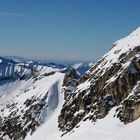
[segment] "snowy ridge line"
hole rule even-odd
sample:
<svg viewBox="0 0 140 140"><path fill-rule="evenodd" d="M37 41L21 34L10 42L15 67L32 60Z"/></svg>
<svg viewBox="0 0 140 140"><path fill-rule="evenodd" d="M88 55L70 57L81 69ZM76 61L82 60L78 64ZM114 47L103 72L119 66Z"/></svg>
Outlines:
<svg viewBox="0 0 140 140"><path fill-rule="evenodd" d="M117 112L118 121L122 121L124 124L133 123L136 119L138 123L140 115L139 110L140 106L139 105L139 88L140 86L138 81L140 80L140 28L137 28L136 30L126 37L115 42L112 49L106 54L95 64L82 76L78 82L78 84L75 88L71 93L69 100L65 102L60 114L59 118L60 124L60 128L65 136L66 137L75 130L82 130L81 125L82 120L86 123L90 119L91 124L97 121L97 124L99 119L104 119L108 113L114 106L118 108L115 110L119 110L119 113ZM133 96L128 96L132 93L134 86L138 87L138 88ZM73 135L75 135L73 138L77 139L74 131ZM122 108L119 108L120 103ZM117 113L115 112L112 117ZM92 128L94 129L94 125Z"/></svg>

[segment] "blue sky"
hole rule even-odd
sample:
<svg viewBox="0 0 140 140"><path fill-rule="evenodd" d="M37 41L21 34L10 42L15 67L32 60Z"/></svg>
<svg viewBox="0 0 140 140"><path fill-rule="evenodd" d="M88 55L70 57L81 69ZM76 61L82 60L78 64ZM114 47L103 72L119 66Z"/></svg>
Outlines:
<svg viewBox="0 0 140 140"><path fill-rule="evenodd" d="M0 0L0 55L15 55L28 57L33 58L48 59L57 60L88 60L93 61L98 59L112 47L113 42L123 37L132 31L137 27L140 26L140 0Z"/></svg>

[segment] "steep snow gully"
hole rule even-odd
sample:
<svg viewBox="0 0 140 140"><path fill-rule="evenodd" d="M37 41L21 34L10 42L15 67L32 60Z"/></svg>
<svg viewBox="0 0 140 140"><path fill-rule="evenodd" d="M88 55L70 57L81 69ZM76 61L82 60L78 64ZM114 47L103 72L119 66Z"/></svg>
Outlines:
<svg viewBox="0 0 140 140"><path fill-rule="evenodd" d="M27 135L26 140L39 140L37 139L44 140L57 140L61 138L61 133L58 128L58 117L60 113L62 106L64 102L64 97L62 93L62 89L61 89L63 81L63 76L65 75L62 75L59 80L55 83L53 85L50 89L50 97L48 99L48 106L47 111L49 115L43 125L39 127L37 131L32 135L28 134L28 137Z"/></svg>

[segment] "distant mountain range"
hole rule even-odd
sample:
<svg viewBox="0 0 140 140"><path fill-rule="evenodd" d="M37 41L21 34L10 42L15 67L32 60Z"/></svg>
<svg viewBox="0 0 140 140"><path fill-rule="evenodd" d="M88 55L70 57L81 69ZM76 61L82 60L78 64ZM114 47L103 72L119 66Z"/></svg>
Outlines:
<svg viewBox="0 0 140 140"><path fill-rule="evenodd" d="M59 69L65 68L69 68L71 67L75 69L79 72L80 75L84 74L92 65L92 64L96 62L94 62L90 63L92 62L79 62L73 61L65 62L59 61L61 62L57 61L58 62L54 61L55 62L51 61L43 60L38 60L28 59L23 57L15 56L4 56L2 57L10 60L12 60L17 63L21 62L30 63L37 65L41 65L48 66L56 68L61 68Z"/></svg>

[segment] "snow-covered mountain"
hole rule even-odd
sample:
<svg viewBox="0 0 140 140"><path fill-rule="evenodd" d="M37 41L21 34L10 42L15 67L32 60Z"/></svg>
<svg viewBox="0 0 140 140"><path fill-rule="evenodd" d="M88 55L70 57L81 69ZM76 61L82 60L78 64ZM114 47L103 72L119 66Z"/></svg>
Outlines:
<svg viewBox="0 0 140 140"><path fill-rule="evenodd" d="M98 62L91 66L90 64L76 64L69 67L58 67L53 65L43 64L32 62L21 62L1 57L0 60L0 139L5 140L23 140L21 139L30 140L72 140L70 139L79 140L139 140L140 136L139 132L140 126L140 50L140 28L138 28L128 36L114 43L112 49L99 60Z"/></svg>
<svg viewBox="0 0 140 140"><path fill-rule="evenodd" d="M16 63L13 61L8 60L10 59L0 58L0 114L0 138L3 139L12 139L16 140L20 139L24 139L28 132L33 133L40 125L44 123L46 119L50 117L53 112L57 107L59 103L60 88L64 74L60 73L60 70L46 66L38 65L34 65L31 63Z"/></svg>
<svg viewBox="0 0 140 140"><path fill-rule="evenodd" d="M67 62L63 61L65 62L57 61L59 62L54 61L40 60L36 59L38 60L29 59L17 56L6 56L2 57L5 58L9 60L13 61L17 63L22 62L27 63L31 63L35 65L41 65L55 68L64 69L67 71L68 70L71 68L73 68L81 75L83 75L95 62L91 63L92 62L81 62L71 61Z"/></svg>
<svg viewBox="0 0 140 140"><path fill-rule="evenodd" d="M77 128L77 131L80 130L80 123L90 121L96 124L97 120L105 118L112 109L117 108L112 115L112 121L114 116L114 120L118 117L123 124L127 124L136 120L140 117L140 76L140 28L138 28L128 36L114 43L113 48L106 54L81 77L78 81L76 86L74 90L67 94L67 89L65 94L68 95L69 100L66 100L61 111L59 118L59 127L63 134L67 134ZM138 122L137 126L139 124L139 120ZM107 123L110 124L110 122Z"/></svg>

